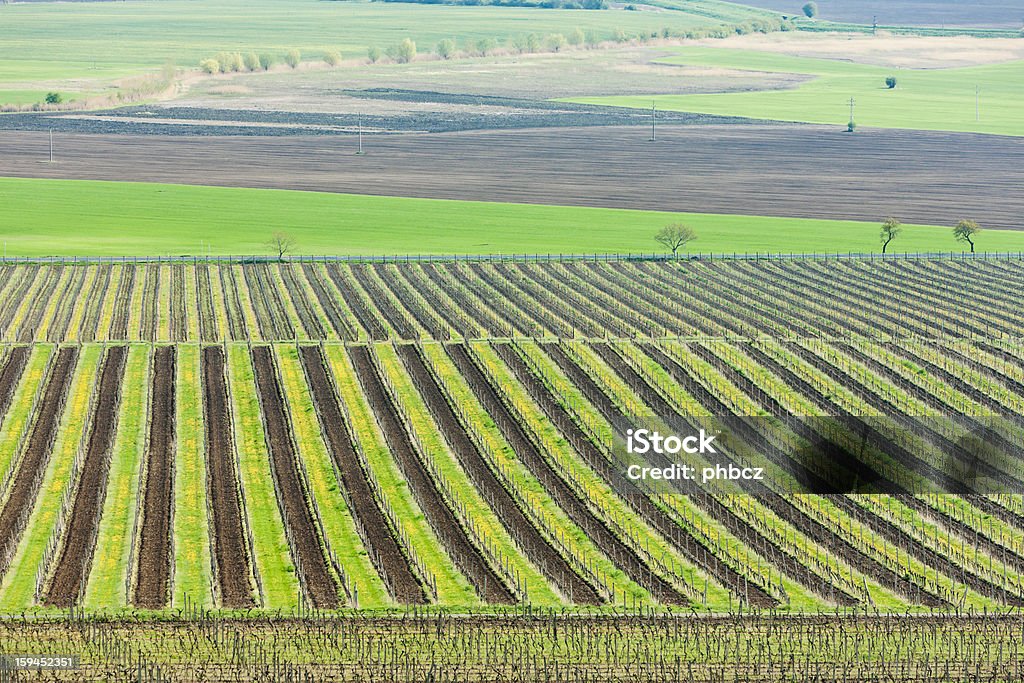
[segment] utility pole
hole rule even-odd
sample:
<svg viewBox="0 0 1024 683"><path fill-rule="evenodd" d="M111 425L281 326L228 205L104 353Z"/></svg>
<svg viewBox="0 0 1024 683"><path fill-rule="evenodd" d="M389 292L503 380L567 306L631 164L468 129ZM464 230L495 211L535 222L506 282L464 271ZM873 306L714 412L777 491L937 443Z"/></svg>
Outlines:
<svg viewBox="0 0 1024 683"><path fill-rule="evenodd" d="M878 25L878 20L877 15L873 15L873 35L877 35Z"/></svg>
<svg viewBox="0 0 1024 683"><path fill-rule="evenodd" d="M852 132L855 126L855 98L851 97L849 102L850 106L850 110L849 129Z"/></svg>
<svg viewBox="0 0 1024 683"><path fill-rule="evenodd" d="M652 101L651 117L651 136L650 141L652 142L656 141L656 103Z"/></svg>
<svg viewBox="0 0 1024 683"><path fill-rule="evenodd" d="M363 139L361 123L361 113L358 117L358 148L357 155L365 155L363 148Z"/></svg>

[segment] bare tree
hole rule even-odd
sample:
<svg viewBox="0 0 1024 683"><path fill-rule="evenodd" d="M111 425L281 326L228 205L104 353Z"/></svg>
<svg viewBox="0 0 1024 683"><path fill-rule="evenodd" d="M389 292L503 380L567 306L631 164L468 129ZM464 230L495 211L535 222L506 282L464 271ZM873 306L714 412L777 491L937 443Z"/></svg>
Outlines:
<svg viewBox="0 0 1024 683"><path fill-rule="evenodd" d="M281 232L275 232L266 244L271 250L277 252L278 260L283 261L285 256L295 247L295 239L289 234Z"/></svg>
<svg viewBox="0 0 1024 683"><path fill-rule="evenodd" d="M679 249L684 247L687 243L696 239L697 237L695 230L690 226L679 223L667 225L660 229L655 236L656 241L672 252L674 258L678 258L678 253Z"/></svg>
<svg viewBox="0 0 1024 683"><path fill-rule="evenodd" d="M882 244L882 253L885 254L890 243L898 237L903 231L903 227L899 220L893 217L888 217L881 226L880 237Z"/></svg>
<svg viewBox="0 0 1024 683"><path fill-rule="evenodd" d="M982 229L978 223L972 220L960 220L953 230L954 238L960 242L965 242L970 245L971 253L975 253L975 249L974 238Z"/></svg>

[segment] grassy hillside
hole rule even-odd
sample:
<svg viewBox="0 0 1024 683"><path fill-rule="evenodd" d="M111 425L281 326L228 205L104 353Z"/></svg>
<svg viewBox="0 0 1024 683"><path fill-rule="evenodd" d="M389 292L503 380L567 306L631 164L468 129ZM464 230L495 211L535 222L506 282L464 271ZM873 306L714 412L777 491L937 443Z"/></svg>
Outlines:
<svg viewBox="0 0 1024 683"><path fill-rule="evenodd" d="M693 225L700 236L692 250L725 252L878 251L878 224L838 221L718 215L689 215L658 212L382 197L275 190L232 189L152 184L10 179L0 179L0 234L8 255L146 255L215 254L269 254L268 240L274 232L286 232L294 238L296 254L509 253L582 253L651 252L660 249L652 235L666 223L683 220ZM896 250L961 251L947 227L911 226L892 248ZM1024 231L986 231L978 239L979 250L1024 250Z"/></svg>
<svg viewBox="0 0 1024 683"><path fill-rule="evenodd" d="M849 118L851 97L856 100L855 117L858 125L879 127L1024 135L1024 119L1019 115L1024 102L1024 61L955 69L903 70L832 60L798 57L754 51L700 47L678 48L675 55L664 60L665 64L732 68L763 72L805 74L815 77L796 88L787 90L697 95L666 95L575 99L579 102L650 109L652 98L660 109L845 126ZM894 75L899 83L895 89L887 89L884 79Z"/></svg>
<svg viewBox="0 0 1024 683"><path fill-rule="evenodd" d="M131 0L127 2L67 3L37 3L0 5L0 103L39 101L49 88L69 92L96 89L78 81L101 82L160 67L170 60L179 66L196 67L199 61L221 51L254 51L274 55L280 60L288 50L299 49L307 59L320 59L326 49L339 50L346 57L364 57L368 46L389 47L408 37L417 42L420 51L431 51L440 39L455 38L461 46L474 44L479 39L505 40L526 34L569 34L577 28L608 40L619 30L629 35L647 34L667 28L677 31L737 24L774 14L711 0L699 0L669 11L637 12L614 9L595 11L357 2L318 2L314 0L212 0L162 0L158 2Z"/></svg>

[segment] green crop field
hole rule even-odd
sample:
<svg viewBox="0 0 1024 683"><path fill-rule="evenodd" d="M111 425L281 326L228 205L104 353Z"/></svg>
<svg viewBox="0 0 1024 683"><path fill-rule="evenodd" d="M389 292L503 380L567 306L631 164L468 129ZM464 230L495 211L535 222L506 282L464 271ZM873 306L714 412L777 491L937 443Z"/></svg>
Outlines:
<svg viewBox="0 0 1024 683"><path fill-rule="evenodd" d="M653 100L659 109L844 126L849 122L850 98L856 99L855 120L861 126L1024 135L1024 119L1019 115L1024 102L1024 61L960 68L934 69L894 69L842 61L790 56L764 52L706 47L677 48L674 55L663 60L664 64L715 67L774 73L805 74L813 78L792 89L720 94L629 96L572 99L576 102L650 109ZM886 88L887 76L896 76L898 83L895 89Z"/></svg>
<svg viewBox="0 0 1024 683"><path fill-rule="evenodd" d="M878 224L858 222L728 215L686 214L610 209L385 197L306 192L87 181L31 180L0 178L0 233L8 256L77 255L226 255L270 253L269 238L280 231L293 237L295 253L332 255L543 253L646 253L661 250L652 237L662 225L680 220L692 224L699 234L690 250L705 252L842 252L879 250ZM948 227L911 225L892 247L894 251L962 251ZM984 231L978 240L979 251L1024 251L1024 231Z"/></svg>
<svg viewBox="0 0 1024 683"><path fill-rule="evenodd" d="M655 12L557 10L471 6L438 6L397 3L345 2L317 2L313 0L219 0L199 3L194 0L163 0L157 2L133 1L114 3L25 3L0 6L0 103L18 103L41 88L18 86L27 83L44 83L70 93L82 90L80 81L105 82L131 74L157 69L169 62L186 67L196 67L199 61L221 51L252 51L271 54L280 61L287 51L298 48L306 59L320 60L325 50L338 50L346 57L364 57L368 46L390 47L408 37L417 43L420 51L431 51L441 39L457 37L460 46L470 46L483 37L503 42L508 38L533 33L541 37L554 33L568 34L577 28L608 40L619 30L628 35L650 35L666 28L676 31L716 27L771 17L773 13L711 0L690 3L676 10Z"/></svg>

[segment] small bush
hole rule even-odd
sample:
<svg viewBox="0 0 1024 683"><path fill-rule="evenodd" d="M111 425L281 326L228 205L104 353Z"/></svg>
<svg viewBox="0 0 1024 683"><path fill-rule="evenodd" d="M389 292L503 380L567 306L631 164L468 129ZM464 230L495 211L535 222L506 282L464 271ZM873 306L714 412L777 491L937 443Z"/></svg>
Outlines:
<svg viewBox="0 0 1024 683"><path fill-rule="evenodd" d="M554 52L558 52L565 48L568 44L568 42L565 36L559 33L560 34L551 34L546 37L545 42L545 46L548 51Z"/></svg>
<svg viewBox="0 0 1024 683"><path fill-rule="evenodd" d="M496 49L496 41L491 38L481 38L476 42L475 47L476 51L479 56L487 56Z"/></svg>
<svg viewBox="0 0 1024 683"><path fill-rule="evenodd" d="M208 74L216 74L221 72L221 66L217 59L209 58L200 61L199 66L202 71Z"/></svg>
<svg viewBox="0 0 1024 683"><path fill-rule="evenodd" d="M45 97L45 102L52 105L61 104L63 101L63 96L58 92L49 92Z"/></svg>
<svg viewBox="0 0 1024 683"><path fill-rule="evenodd" d="M341 53L337 50L329 50L325 52L323 59L325 63L330 66L337 66L341 63L342 59Z"/></svg>
<svg viewBox="0 0 1024 683"><path fill-rule="evenodd" d="M445 38L439 41L435 49L436 54L440 57L445 60L451 59L455 55L456 49L456 45L454 40Z"/></svg>
<svg viewBox="0 0 1024 683"><path fill-rule="evenodd" d="M248 52L244 57L244 64L247 71L254 72L263 69L260 58L255 52Z"/></svg>
<svg viewBox="0 0 1024 683"><path fill-rule="evenodd" d="M897 80L894 76L890 76L885 79L885 83L888 89L895 89L897 85Z"/></svg>
<svg viewBox="0 0 1024 683"><path fill-rule="evenodd" d="M417 53L416 43L409 38L405 38L402 42L392 48L388 53L396 62L404 64L413 61Z"/></svg>
<svg viewBox="0 0 1024 683"><path fill-rule="evenodd" d="M382 55L380 48L374 46L370 46L367 51L367 56L368 60L372 63L376 63L381 59Z"/></svg>
<svg viewBox="0 0 1024 683"><path fill-rule="evenodd" d="M276 63L277 59L274 55L268 54L259 54L259 63L262 70L266 71L273 67Z"/></svg>
<svg viewBox="0 0 1024 683"><path fill-rule="evenodd" d="M851 120L848 124L848 128L847 131L851 133L855 132L857 126L856 122Z"/></svg>
<svg viewBox="0 0 1024 683"><path fill-rule="evenodd" d="M299 50L295 49L290 49L287 53L285 57L285 61L287 65L293 69L297 68L301 61L301 54Z"/></svg>
<svg viewBox="0 0 1024 683"><path fill-rule="evenodd" d="M585 43L586 38L584 32L580 28L576 28L568 35L567 39L569 44L575 46L579 46Z"/></svg>
<svg viewBox="0 0 1024 683"><path fill-rule="evenodd" d="M806 17L813 19L818 16L819 10L817 3L812 1L807 3L803 6L802 10Z"/></svg>
<svg viewBox="0 0 1024 683"><path fill-rule="evenodd" d="M215 56L215 60L219 63L220 71L225 73L232 72L236 72L244 70L244 61L240 53L234 52L220 52Z"/></svg>

